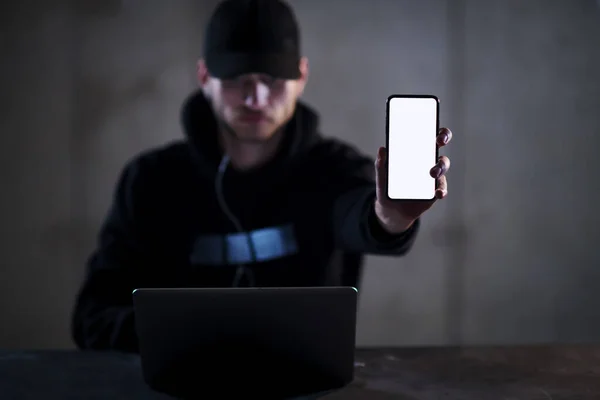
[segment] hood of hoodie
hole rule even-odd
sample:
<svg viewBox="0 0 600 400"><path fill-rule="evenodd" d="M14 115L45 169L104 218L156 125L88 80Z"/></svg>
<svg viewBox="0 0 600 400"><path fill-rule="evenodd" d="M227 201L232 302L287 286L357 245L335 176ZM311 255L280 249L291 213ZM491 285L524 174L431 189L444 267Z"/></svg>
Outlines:
<svg viewBox="0 0 600 400"><path fill-rule="evenodd" d="M202 92L198 90L190 95L183 104L181 116L184 132L192 151L194 159L202 174L214 177L217 172L219 164L224 154L218 143L218 124L211 105ZM299 159L301 154L305 152L321 139L319 131L319 115L310 107L299 100L292 118L283 127L283 138L277 154L273 159L263 166L254 170L250 174L255 175L270 171L281 171Z"/></svg>

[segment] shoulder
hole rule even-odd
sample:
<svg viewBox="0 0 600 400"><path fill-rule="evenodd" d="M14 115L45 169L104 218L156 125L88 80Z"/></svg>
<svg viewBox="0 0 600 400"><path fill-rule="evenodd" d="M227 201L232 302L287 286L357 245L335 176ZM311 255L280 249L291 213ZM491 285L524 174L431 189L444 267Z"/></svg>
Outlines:
<svg viewBox="0 0 600 400"><path fill-rule="evenodd" d="M182 164L188 164L190 161L190 156L189 145L183 141L173 141L160 146L147 149L140 152L133 156L126 164L126 168L154 168L168 166L176 166Z"/></svg>
<svg viewBox="0 0 600 400"><path fill-rule="evenodd" d="M328 137L321 140L312 147L310 153L312 157L315 157L327 159L333 159L337 161L352 163L370 163L374 162L374 159L361 150L356 146L345 141L336 138Z"/></svg>
<svg viewBox="0 0 600 400"><path fill-rule="evenodd" d="M323 166L336 171L344 171L348 172L372 168L374 164L374 159L365 152L361 150L356 146L348 142L335 138L324 138L317 144L313 148L310 152L310 159Z"/></svg>
<svg viewBox="0 0 600 400"><path fill-rule="evenodd" d="M124 170L129 172L138 174L157 173L160 171L167 171L179 168L191 166L191 156L188 143L181 141L173 141L160 146L144 150L131 157L124 166Z"/></svg>
<svg viewBox="0 0 600 400"><path fill-rule="evenodd" d="M320 176L323 180L331 182L333 180L344 180L348 178L357 178L370 180L374 179L374 159L361 150L356 146L348 142L335 138L323 138L313 145L305 154L298 166L304 169Z"/></svg>
<svg viewBox="0 0 600 400"><path fill-rule="evenodd" d="M128 187L153 186L149 183L157 183L161 181L166 181L177 175L181 176L182 172L191 170L192 162L188 142L180 141L173 141L160 146L144 150L138 153L129 159L122 168L119 185Z"/></svg>

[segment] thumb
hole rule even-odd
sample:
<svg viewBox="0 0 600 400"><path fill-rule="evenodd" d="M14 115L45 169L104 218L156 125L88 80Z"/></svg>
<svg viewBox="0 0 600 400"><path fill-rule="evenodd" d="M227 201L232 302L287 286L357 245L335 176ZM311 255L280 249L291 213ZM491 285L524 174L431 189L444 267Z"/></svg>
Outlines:
<svg viewBox="0 0 600 400"><path fill-rule="evenodd" d="M388 180L387 167L387 149L384 147L379 147L375 163L376 181L376 193L377 201L381 204L383 204L387 198L386 193Z"/></svg>

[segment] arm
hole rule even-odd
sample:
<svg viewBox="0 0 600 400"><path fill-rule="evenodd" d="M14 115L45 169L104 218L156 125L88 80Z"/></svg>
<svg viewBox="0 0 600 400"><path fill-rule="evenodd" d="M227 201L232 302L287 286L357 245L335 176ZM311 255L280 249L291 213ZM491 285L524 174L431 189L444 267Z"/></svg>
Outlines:
<svg viewBox="0 0 600 400"><path fill-rule="evenodd" d="M129 352L137 352L137 339L135 329L132 300L132 291L137 287L137 272L142 266L149 267L146 261L150 258L143 251L141 234L142 228L136 221L138 209L134 207L139 185L139 164L131 163L123 172L117 185L110 211L100 231L97 249L89 259L83 284L78 294L72 316L71 327L72 336L79 349L110 350Z"/></svg>
<svg viewBox="0 0 600 400"><path fill-rule="evenodd" d="M358 187L339 193L334 203L333 226L336 244L347 251L383 255L403 255L410 250L416 238L420 224L420 219L416 220L407 231L397 234L390 234L383 228L376 217L374 208L375 202L375 183Z"/></svg>
<svg viewBox="0 0 600 400"><path fill-rule="evenodd" d="M411 249L419 230L420 222L418 218L406 231L396 234L391 234L382 226L375 213L376 187L375 168L373 160L363 156L352 148L338 143L330 145L327 157L328 167L322 169L329 171L326 182L332 206L331 220L335 246L348 252L365 253L383 255L403 255Z"/></svg>
<svg viewBox="0 0 600 400"><path fill-rule="evenodd" d="M346 250L380 254L404 254L411 248L419 228L421 215L432 207L437 200L446 198L448 191L446 174L450 166L450 159L442 155L428 173L436 180L435 199L409 202L401 201L391 201L384 196L387 184L387 149L380 147L378 151L377 160L374 166L352 149L346 148L341 157L331 157L339 167L331 169L339 171L333 175L342 182L334 196L333 230L336 244ZM441 128L437 135L436 144L439 148L449 144L453 133L447 128Z"/></svg>

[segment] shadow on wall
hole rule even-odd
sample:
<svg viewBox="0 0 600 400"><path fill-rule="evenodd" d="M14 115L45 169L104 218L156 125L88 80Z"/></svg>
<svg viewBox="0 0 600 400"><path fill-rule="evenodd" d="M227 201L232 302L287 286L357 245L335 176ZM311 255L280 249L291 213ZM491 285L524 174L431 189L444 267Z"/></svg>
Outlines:
<svg viewBox="0 0 600 400"><path fill-rule="evenodd" d="M101 1L77 1L73 2L73 10L76 14L77 17L98 18L104 18L117 17L125 5L123 0L103 0Z"/></svg>
<svg viewBox="0 0 600 400"><path fill-rule="evenodd" d="M77 117L79 121L77 132L73 132L76 136L83 135L87 136L102 133L100 128L103 124L107 115L114 115L131 105L141 98L151 98L160 90L157 75L149 75L147 76L142 76L131 82L127 82L127 86L115 85L114 78L109 76L83 77L78 81L77 92L81 94L81 100L79 110Z"/></svg>

